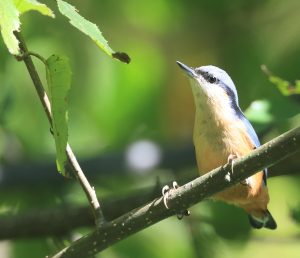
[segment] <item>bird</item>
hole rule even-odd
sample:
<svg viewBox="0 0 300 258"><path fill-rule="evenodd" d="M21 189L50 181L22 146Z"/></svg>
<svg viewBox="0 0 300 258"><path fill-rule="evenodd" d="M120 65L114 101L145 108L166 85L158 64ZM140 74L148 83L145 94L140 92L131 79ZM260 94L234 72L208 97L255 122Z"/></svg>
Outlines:
<svg viewBox="0 0 300 258"><path fill-rule="evenodd" d="M191 85L195 107L195 118L193 136L197 165L200 175L207 173L220 166L230 163L233 165L234 159L245 155L249 153L254 149L260 146L260 142L256 133L253 127L244 114L239 106L238 95L235 85L230 76L222 69L212 65L202 66L195 68L190 67L181 62L177 61L178 65L188 77ZM267 185L267 168L249 177L244 181L221 192L214 195L212 198L216 200L220 200L237 206L245 210L248 215L250 225L254 228L258 229L263 228L274 229L278 228L276 222L267 208L269 201L269 197Z"/></svg>

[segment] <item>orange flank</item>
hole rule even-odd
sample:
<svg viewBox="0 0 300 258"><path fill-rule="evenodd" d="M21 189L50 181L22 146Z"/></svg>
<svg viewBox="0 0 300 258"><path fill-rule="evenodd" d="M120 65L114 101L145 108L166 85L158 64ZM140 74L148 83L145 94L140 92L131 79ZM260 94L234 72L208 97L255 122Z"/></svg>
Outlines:
<svg viewBox="0 0 300 258"><path fill-rule="evenodd" d="M225 165L228 161L229 154L234 154L240 157L245 155L252 151L255 147L248 136L245 125L238 120L236 121L229 121L237 118L218 118L218 112L214 113L214 116L210 118L209 127L203 124L203 120L196 111L196 115L194 131L194 141L198 168L200 174L204 174L220 166ZM261 171L252 176L247 179L248 184L244 183L241 183L215 195L213 199L223 200L224 201L238 206L244 209L248 213L256 217L262 217L267 209L267 205L269 201L268 189L263 183L263 172ZM214 123L214 119L218 119L218 123ZM216 133L217 131L222 133Z"/></svg>

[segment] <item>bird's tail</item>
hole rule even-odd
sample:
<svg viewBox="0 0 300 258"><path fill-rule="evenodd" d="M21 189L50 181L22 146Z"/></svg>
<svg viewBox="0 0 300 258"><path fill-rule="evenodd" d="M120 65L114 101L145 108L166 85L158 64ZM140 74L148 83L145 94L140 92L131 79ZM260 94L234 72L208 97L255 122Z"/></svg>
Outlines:
<svg viewBox="0 0 300 258"><path fill-rule="evenodd" d="M264 228L272 229L273 230L277 228L277 226L276 222L269 211L267 210L266 210L263 215L263 216L259 218L249 214L249 221L252 227L258 229L265 227Z"/></svg>

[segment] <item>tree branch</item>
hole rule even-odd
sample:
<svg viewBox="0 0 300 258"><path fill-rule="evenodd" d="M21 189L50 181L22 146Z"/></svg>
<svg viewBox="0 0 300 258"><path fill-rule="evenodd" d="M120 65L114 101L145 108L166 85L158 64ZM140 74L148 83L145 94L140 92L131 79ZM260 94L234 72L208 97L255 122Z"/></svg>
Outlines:
<svg viewBox="0 0 300 258"><path fill-rule="evenodd" d="M66 203L64 206L42 210L31 210L14 215L11 214L0 216L0 239L32 238L37 237L58 236L67 234L71 231L79 227L92 227L94 224L93 214L92 214L89 206L69 206ZM155 198L159 198L161 194L161 186L157 184L154 186L136 190L121 197L120 196L112 197L102 200L102 209L108 222L144 204L149 202ZM286 173L282 174L275 170L269 170L269 177L285 175L290 171L283 171ZM180 183L188 182L195 179L195 175L190 177L179 178ZM286 159L279 164L286 164L288 159Z"/></svg>
<svg viewBox="0 0 300 258"><path fill-rule="evenodd" d="M97 198L96 193L93 187L91 187L80 166L69 144L67 144L66 152L68 157L68 160L72 170L84 191L86 195L94 214L96 226L100 225L105 221ZM40 100L48 119L51 127L52 125L52 118L51 107L49 99L43 86L36 69L27 48L24 40L19 32L14 32L19 41L20 52L21 51L23 55L22 57L16 57L19 61L23 60L25 64L38 94Z"/></svg>
<svg viewBox="0 0 300 258"><path fill-rule="evenodd" d="M273 165L300 150L300 126L286 133L281 135L253 151L248 155L235 160L233 168L234 174L231 170L231 164L227 164L212 171L182 186L175 190L170 191L168 199L169 210L165 208L162 198L156 199L149 203L139 208L135 209L91 232L57 253L52 258L69 258L89 257L101 251L115 243L162 220L203 200L237 183L242 181L253 174L265 168ZM224 178L229 176L230 180Z"/></svg>

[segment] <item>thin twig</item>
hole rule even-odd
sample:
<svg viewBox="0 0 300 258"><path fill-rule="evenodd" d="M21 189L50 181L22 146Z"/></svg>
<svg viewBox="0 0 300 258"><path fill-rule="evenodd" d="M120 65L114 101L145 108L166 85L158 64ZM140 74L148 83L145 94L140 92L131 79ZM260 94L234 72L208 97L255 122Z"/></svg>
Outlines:
<svg viewBox="0 0 300 258"><path fill-rule="evenodd" d="M86 195L94 214L96 226L101 226L104 222L104 217L100 207L100 204L97 198L94 188L90 185L81 168L69 144L67 144L66 151L71 168L84 191ZM46 114L51 127L52 127L52 118L51 107L49 99L43 86L36 69L30 55L32 55L32 52L29 52L27 48L24 40L19 32L14 32L19 41L19 46L23 56L16 58L19 60L23 60L25 64L30 75L43 107ZM34 56L38 56L35 53Z"/></svg>
<svg viewBox="0 0 300 258"><path fill-rule="evenodd" d="M105 222L103 213L102 212L99 201L98 201L96 193L94 187L91 187L80 166L69 144L67 144L66 152L67 152L68 159L80 184L85 192L86 195L93 210L95 221L96 226L100 226Z"/></svg>
<svg viewBox="0 0 300 258"><path fill-rule="evenodd" d="M235 184L244 180L255 173L273 165L293 154L300 151L300 126L282 135L281 135L260 147L254 150L247 156L236 159L234 163L234 173L232 175L231 164L220 167L176 189L169 192L168 203L169 209L165 209L163 198L156 199L149 203L139 208L133 210L95 230L76 241L57 253L51 258L74 258L89 257L122 240L129 236L146 228L182 210L184 210L205 199ZM225 177L230 174L230 180L225 180Z"/></svg>

